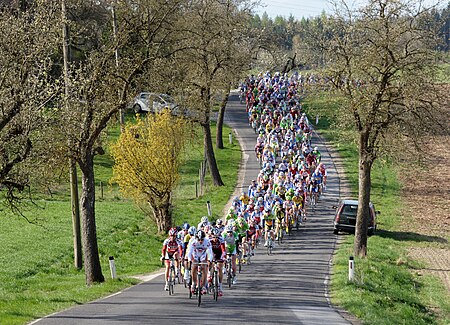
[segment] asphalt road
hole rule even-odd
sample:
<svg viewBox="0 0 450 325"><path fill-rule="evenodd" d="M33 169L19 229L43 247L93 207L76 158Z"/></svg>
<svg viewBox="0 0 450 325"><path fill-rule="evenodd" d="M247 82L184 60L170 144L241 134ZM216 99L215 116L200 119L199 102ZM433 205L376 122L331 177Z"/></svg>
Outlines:
<svg viewBox="0 0 450 325"><path fill-rule="evenodd" d="M332 232L333 206L339 197L339 178L325 146L319 144L324 163L328 166L329 180L326 193L320 200L315 211L310 213L306 224L280 245L275 247L273 255L268 256L262 246L257 250L251 265L243 265L242 273L237 276L238 283L230 289L224 287L224 294L217 303L209 296L204 296L201 307L197 307L196 299L189 300L187 290L181 285L175 286L175 296L169 296L163 289L164 280L162 275L158 275L153 279L132 287L117 294L91 303L75 307L59 313L51 315L33 323L38 325L101 324L174 324L180 323L199 324L315 324L351 324L334 309L330 307L327 297L327 285L330 261L337 238ZM256 177L259 168L254 156L255 134L247 123L245 110L235 96L231 96L226 115L226 123L235 129L244 151L244 169L241 187L246 189L252 179Z"/></svg>

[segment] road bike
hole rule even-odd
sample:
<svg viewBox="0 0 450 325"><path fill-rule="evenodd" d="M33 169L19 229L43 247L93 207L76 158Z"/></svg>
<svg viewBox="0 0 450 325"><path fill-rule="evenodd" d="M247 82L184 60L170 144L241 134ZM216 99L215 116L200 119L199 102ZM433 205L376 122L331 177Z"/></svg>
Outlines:
<svg viewBox="0 0 450 325"><path fill-rule="evenodd" d="M277 220L276 233L276 239L279 245L281 244L283 240L283 236L285 224L284 219L283 221Z"/></svg>
<svg viewBox="0 0 450 325"><path fill-rule="evenodd" d="M313 210L317 204L318 194L318 185L316 184L314 185L309 185L311 186L310 191L310 205L312 206Z"/></svg>
<svg viewBox="0 0 450 325"><path fill-rule="evenodd" d="M273 238L274 234L273 230L270 230L268 234L267 245L267 253L268 255L272 255L273 250L274 246L274 243Z"/></svg>
<svg viewBox="0 0 450 325"><path fill-rule="evenodd" d="M214 260L213 263L213 268L211 280L211 284L212 285L208 286L209 291L213 294L213 298L216 302L218 299L220 287L219 289L219 262L216 260Z"/></svg>
<svg viewBox="0 0 450 325"><path fill-rule="evenodd" d="M237 264L238 272L241 273L242 265L243 255L242 251L243 247L239 247L243 245L239 244L237 247L236 264Z"/></svg>
<svg viewBox="0 0 450 325"><path fill-rule="evenodd" d="M174 293L174 288L176 281L176 275L175 262L173 256L168 259L165 259L170 261L169 271L168 284L169 289L168 292L169 295L173 295Z"/></svg>
<svg viewBox="0 0 450 325"><path fill-rule="evenodd" d="M201 305L202 295L202 289L201 285L203 273L202 266L209 264L206 262L202 262L201 263L200 258L197 263L197 267L196 274L193 274L193 272L191 272L191 281L190 281L192 284L192 276L196 276L197 281L196 283L195 294L197 297L197 303L199 307ZM192 298L192 291L190 286L189 289L189 298Z"/></svg>
<svg viewBox="0 0 450 325"><path fill-rule="evenodd" d="M227 256L227 258L225 262L225 269L227 276L227 284L229 288L231 288L233 275L232 260L232 255L228 253Z"/></svg>

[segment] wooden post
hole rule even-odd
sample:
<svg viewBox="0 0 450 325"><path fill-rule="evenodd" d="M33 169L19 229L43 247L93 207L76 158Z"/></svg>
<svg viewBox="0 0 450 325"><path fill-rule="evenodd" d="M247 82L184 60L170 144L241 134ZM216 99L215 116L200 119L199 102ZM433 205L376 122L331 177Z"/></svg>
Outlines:
<svg viewBox="0 0 450 325"><path fill-rule="evenodd" d="M81 226L78 191L78 182L76 164L73 159L69 158L70 183L71 203L74 247L74 266L78 269L82 269L82 256L81 233ZM70 110L69 99L70 94L69 77L70 46L69 28L67 24L66 9L65 1L63 0L61 3L62 26L63 46L64 81L65 87L65 108L68 112ZM68 140L69 146L71 145L70 140Z"/></svg>

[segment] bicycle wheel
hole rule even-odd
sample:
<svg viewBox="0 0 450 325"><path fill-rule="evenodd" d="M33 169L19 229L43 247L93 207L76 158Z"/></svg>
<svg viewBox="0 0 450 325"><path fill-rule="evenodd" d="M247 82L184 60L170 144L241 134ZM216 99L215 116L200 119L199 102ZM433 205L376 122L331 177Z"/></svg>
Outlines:
<svg viewBox="0 0 450 325"><path fill-rule="evenodd" d="M238 259L238 272L241 273L242 263L242 253L240 253Z"/></svg>
<svg viewBox="0 0 450 325"><path fill-rule="evenodd" d="M174 279L174 271L173 267L170 267L169 274L169 278L168 282L169 286L169 290L168 292L169 296L172 295L173 295L174 285L175 280Z"/></svg>
<svg viewBox="0 0 450 325"><path fill-rule="evenodd" d="M202 305L201 304L201 299L202 293L201 280L202 276L201 272L198 272L197 275L197 290L198 306Z"/></svg>
<svg viewBox="0 0 450 325"><path fill-rule="evenodd" d="M253 249L252 251L251 245L250 243L249 248L247 253L247 257L246 264L249 265L251 264L251 260Z"/></svg>
<svg viewBox="0 0 450 325"><path fill-rule="evenodd" d="M231 259L228 263L227 268L227 283L229 288L231 288L232 282L232 266Z"/></svg>
<svg viewBox="0 0 450 325"><path fill-rule="evenodd" d="M192 297L192 285L193 281L192 277L192 273L190 273L188 283L189 299L193 298Z"/></svg>
<svg viewBox="0 0 450 325"><path fill-rule="evenodd" d="M213 297L216 302L218 299L219 283L218 274L217 270L214 271L213 286L214 290L213 293Z"/></svg>

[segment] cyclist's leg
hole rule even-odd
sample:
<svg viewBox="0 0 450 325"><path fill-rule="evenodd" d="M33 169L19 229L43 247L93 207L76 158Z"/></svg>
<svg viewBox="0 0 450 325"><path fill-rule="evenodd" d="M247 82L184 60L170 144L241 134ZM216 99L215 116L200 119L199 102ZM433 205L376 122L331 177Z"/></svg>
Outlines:
<svg viewBox="0 0 450 325"><path fill-rule="evenodd" d="M174 257L175 267L176 277L178 278L180 275L180 257L177 251L173 256Z"/></svg>
<svg viewBox="0 0 450 325"><path fill-rule="evenodd" d="M206 265L201 265L202 271L201 286L202 288L206 287L207 279L207 274L208 266ZM206 262L206 261L207 260L203 261Z"/></svg>
<svg viewBox="0 0 450 325"><path fill-rule="evenodd" d="M196 275L197 270L198 262L194 261L191 264L191 269L193 284L192 283L193 288L197 288L197 273Z"/></svg>

